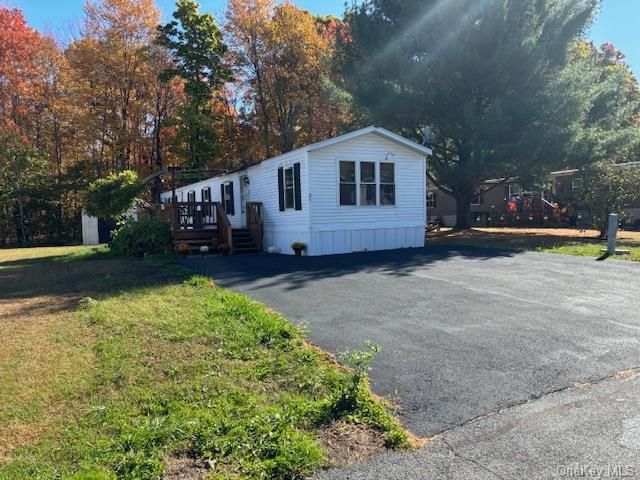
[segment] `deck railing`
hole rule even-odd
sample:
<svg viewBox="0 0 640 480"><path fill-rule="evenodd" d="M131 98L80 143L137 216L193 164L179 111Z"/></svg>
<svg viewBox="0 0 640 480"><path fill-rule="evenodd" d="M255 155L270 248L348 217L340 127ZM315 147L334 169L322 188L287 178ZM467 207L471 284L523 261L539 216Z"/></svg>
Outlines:
<svg viewBox="0 0 640 480"><path fill-rule="evenodd" d="M543 225L553 223L563 223L569 220L565 210L561 209L553 200L549 200L538 194L526 194L519 196L507 199L497 205L493 205L485 210L481 210L477 209L471 213L471 220L473 224L484 226L516 226Z"/></svg>
<svg viewBox="0 0 640 480"><path fill-rule="evenodd" d="M227 244L229 247L229 252L233 254L233 233L231 224L227 216L221 203L215 202L215 207L217 226L219 242L221 244Z"/></svg>
<svg viewBox="0 0 640 480"><path fill-rule="evenodd" d="M262 251L263 239L263 218L262 214L263 206L261 202L246 202L246 216L247 228L258 248Z"/></svg>
<svg viewBox="0 0 640 480"><path fill-rule="evenodd" d="M228 244L231 253L233 253L233 230L229 219L220 202L169 202L162 207L161 217L170 223L174 232L185 231L210 230L217 229L218 244ZM262 250L263 236L262 202L247 202L246 211L247 229L258 247Z"/></svg>
<svg viewBox="0 0 640 480"><path fill-rule="evenodd" d="M177 202L165 204L161 217L170 222L174 230L192 230L205 229L208 227L213 227L217 225L215 202Z"/></svg>

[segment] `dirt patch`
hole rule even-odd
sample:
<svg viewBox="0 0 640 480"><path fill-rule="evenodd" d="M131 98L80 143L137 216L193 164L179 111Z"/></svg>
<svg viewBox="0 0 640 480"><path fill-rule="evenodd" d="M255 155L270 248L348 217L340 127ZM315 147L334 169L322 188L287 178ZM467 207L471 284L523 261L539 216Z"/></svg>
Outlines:
<svg viewBox="0 0 640 480"><path fill-rule="evenodd" d="M505 227L485 227L462 231L456 231L449 228L443 228L441 232L428 233L428 237L435 238L441 237L452 238L471 238L482 237L489 238L493 236L497 237L506 236L520 236L543 237L566 239L598 240L599 232L595 230L572 228L527 228ZM632 231L618 231L618 240L640 243L640 232Z"/></svg>
<svg viewBox="0 0 640 480"><path fill-rule="evenodd" d="M512 228L507 227L503 228L477 228L480 232L514 235L543 235L563 237L589 239L591 240L599 238L599 232L595 230L571 228ZM640 242L640 232L619 230L618 235L618 240L626 240L634 242Z"/></svg>
<svg viewBox="0 0 640 480"><path fill-rule="evenodd" d="M184 455L179 456L173 456L165 458L165 472L163 476L163 480L202 480L209 471L208 466L203 459L194 458Z"/></svg>
<svg viewBox="0 0 640 480"><path fill-rule="evenodd" d="M385 443L384 439L380 433L371 427L366 425L351 423L339 420L331 423L321 428L318 432L318 438L325 450L327 459L330 467L344 467L354 463L363 461L376 455L385 450Z"/></svg>

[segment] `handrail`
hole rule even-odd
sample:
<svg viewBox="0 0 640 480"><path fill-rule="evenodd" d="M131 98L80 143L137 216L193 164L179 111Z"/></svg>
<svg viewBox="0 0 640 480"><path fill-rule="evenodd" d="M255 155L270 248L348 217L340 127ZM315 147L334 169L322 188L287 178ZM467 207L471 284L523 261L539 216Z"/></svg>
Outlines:
<svg viewBox="0 0 640 480"><path fill-rule="evenodd" d="M258 248L262 251L263 245L263 234L264 228L263 223L262 210L263 204L260 202L246 202L246 214L247 228L254 240Z"/></svg>
<svg viewBox="0 0 640 480"><path fill-rule="evenodd" d="M231 224L221 203L219 202L214 202L216 214L216 223L218 231L219 242L220 244L224 243L229 245L230 252L228 253L233 253L233 239L232 228Z"/></svg>
<svg viewBox="0 0 640 480"><path fill-rule="evenodd" d="M217 224L215 217L215 202L172 202L164 205L164 209L161 213L161 217L170 221L173 230L194 229L215 225Z"/></svg>
<svg viewBox="0 0 640 480"><path fill-rule="evenodd" d="M555 205L547 200L543 197L541 197L542 202L546 204L553 209L557 208L556 207Z"/></svg>

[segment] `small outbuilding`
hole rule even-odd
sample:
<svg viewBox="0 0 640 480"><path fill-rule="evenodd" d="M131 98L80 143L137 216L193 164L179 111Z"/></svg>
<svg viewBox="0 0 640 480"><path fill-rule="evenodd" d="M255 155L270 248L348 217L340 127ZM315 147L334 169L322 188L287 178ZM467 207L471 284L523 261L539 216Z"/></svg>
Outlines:
<svg viewBox="0 0 640 480"><path fill-rule="evenodd" d="M214 228L221 223L213 218L218 210L226 217L231 229L246 232L259 213L261 231L257 241L261 250L293 255L292 242L303 242L306 246L306 254L314 256L423 246L426 220L426 157L432 155L430 149L380 127L373 126L304 147L264 161L242 170L181 187L161 194L164 208L173 204L181 211L175 229Z"/></svg>
<svg viewBox="0 0 640 480"><path fill-rule="evenodd" d="M117 223L115 219L110 218L104 219L91 216L83 209L81 216L81 221L83 245L88 246L92 246L109 243L112 238L112 232L116 229ZM124 216L135 220L139 219L141 210L139 206L135 206Z"/></svg>

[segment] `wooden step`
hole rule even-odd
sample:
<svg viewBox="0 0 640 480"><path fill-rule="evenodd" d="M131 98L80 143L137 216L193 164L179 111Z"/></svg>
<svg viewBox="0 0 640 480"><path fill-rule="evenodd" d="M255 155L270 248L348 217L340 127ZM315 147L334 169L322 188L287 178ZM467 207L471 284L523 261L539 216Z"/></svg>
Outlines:
<svg viewBox="0 0 640 480"><path fill-rule="evenodd" d="M217 229L199 229L197 230L175 230L173 233L173 242L174 246L180 243L185 243L189 246L192 253L198 253L201 246L208 246L210 249L210 253L217 253L218 235ZM233 254L251 254L260 253L261 249L258 246L250 233L247 229L232 229Z"/></svg>
<svg viewBox="0 0 640 480"><path fill-rule="evenodd" d="M175 230L173 233L173 239L176 240L207 239L217 238L218 234L217 229L209 229L205 230Z"/></svg>
<svg viewBox="0 0 640 480"><path fill-rule="evenodd" d="M253 238L250 234L240 233L233 233L232 237L235 239L251 239Z"/></svg>
<svg viewBox="0 0 640 480"><path fill-rule="evenodd" d="M233 240L233 242L234 244L239 243L255 243L252 237L242 237L238 238L234 237Z"/></svg>
<svg viewBox="0 0 640 480"><path fill-rule="evenodd" d="M244 228L241 228L232 230L233 247L234 254L249 254L260 253L260 249L248 229Z"/></svg>

